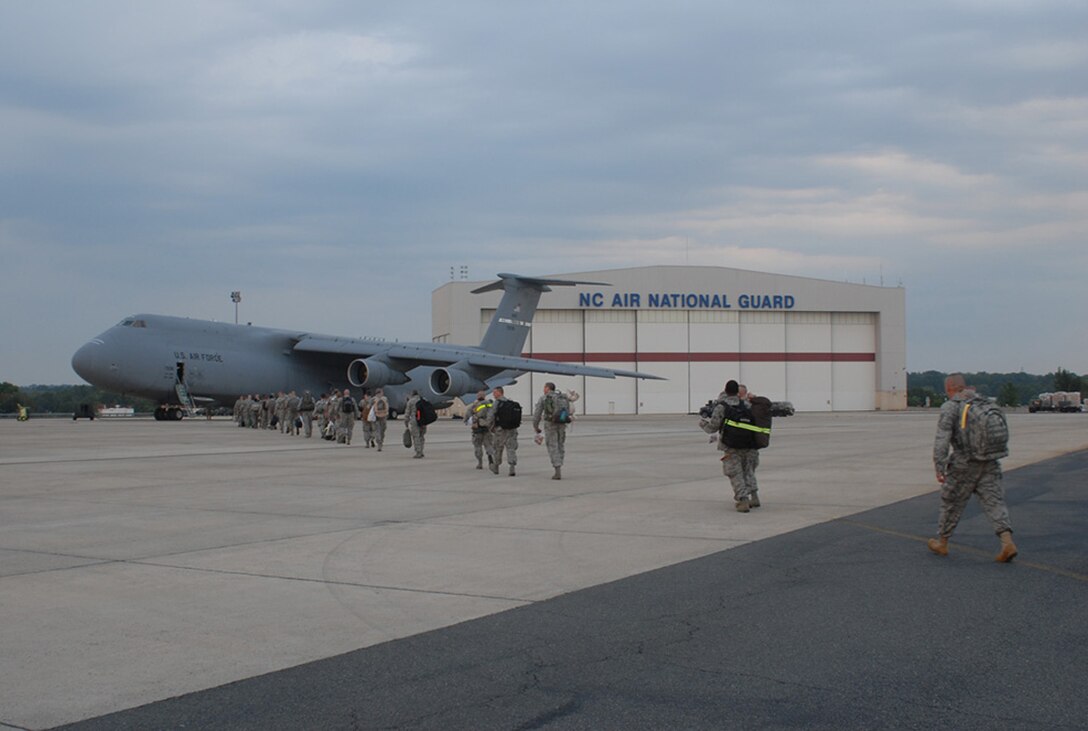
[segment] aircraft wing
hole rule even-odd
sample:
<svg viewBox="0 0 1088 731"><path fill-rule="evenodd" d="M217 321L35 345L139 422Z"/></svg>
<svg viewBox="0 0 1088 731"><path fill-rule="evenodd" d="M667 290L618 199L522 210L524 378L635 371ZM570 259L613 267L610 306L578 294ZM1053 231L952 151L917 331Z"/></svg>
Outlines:
<svg viewBox="0 0 1088 731"><path fill-rule="evenodd" d="M394 343L378 340L321 336L302 336L294 346L294 350L308 352L348 355L356 357L367 357L388 351Z"/></svg>
<svg viewBox="0 0 1088 731"><path fill-rule="evenodd" d="M590 366L574 363L565 363L540 359L501 355L478 351L469 353L465 359L469 365L485 368L506 369L519 371L542 372L560 375L580 375L605 378L616 378L617 376L655 380L667 380L662 377L642 372Z"/></svg>
<svg viewBox="0 0 1088 731"><path fill-rule="evenodd" d="M322 337L304 337L294 346L294 350L335 354L364 358L378 354L412 366L428 366L445 367L460 363L466 363L471 366L498 371L507 370L526 372L543 372L561 375L580 375L605 378L627 377L657 380L666 380L661 377L641 372L590 366L579 364L496 354L475 348L453 347L440 344L410 343L396 343L350 338Z"/></svg>

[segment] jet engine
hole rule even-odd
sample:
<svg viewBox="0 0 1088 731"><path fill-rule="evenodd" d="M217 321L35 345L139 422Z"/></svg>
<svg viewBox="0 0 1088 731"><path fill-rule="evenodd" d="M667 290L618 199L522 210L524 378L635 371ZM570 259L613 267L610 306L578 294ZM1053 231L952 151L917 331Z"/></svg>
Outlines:
<svg viewBox="0 0 1088 731"><path fill-rule="evenodd" d="M457 396L487 388L485 383L471 374L458 368L451 367L449 368L435 368L429 378L429 386L436 396Z"/></svg>
<svg viewBox="0 0 1088 731"><path fill-rule="evenodd" d="M409 379L406 374L392 367L386 362L372 358L367 359L356 359L349 364L347 375L349 383L355 387L378 388L391 384L395 385L406 383Z"/></svg>

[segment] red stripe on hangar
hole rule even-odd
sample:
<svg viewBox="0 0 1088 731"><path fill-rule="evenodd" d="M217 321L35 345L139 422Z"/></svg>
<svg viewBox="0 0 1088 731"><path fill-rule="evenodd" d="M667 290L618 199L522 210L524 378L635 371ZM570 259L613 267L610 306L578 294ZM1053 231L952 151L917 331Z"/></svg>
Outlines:
<svg viewBox="0 0 1088 731"><path fill-rule="evenodd" d="M676 352L626 352L604 353L550 352L537 352L535 353L523 353L523 357L570 363L621 362L767 362L818 363L875 362L876 358L875 353L855 352L840 352L836 353L820 352L719 352L694 352L690 353Z"/></svg>

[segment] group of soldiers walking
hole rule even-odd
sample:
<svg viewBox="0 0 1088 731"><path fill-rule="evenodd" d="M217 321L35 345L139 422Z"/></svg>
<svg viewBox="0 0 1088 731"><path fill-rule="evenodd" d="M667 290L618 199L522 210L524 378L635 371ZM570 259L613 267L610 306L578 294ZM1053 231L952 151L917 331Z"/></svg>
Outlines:
<svg viewBox="0 0 1088 731"><path fill-rule="evenodd" d="M927 540L927 549L939 556L949 556L949 541L972 495L976 496L1001 545L994 561L1007 564L1018 555L1003 489L1000 459L1008 454L1008 430L1004 415L999 409L969 386L962 373L952 373L945 379L946 402L942 405L933 450L933 460L937 481L941 488L937 536ZM698 424L705 432L716 435L710 438L723 453L721 460L724 474L729 480L733 489L735 510L744 513L761 506L755 472L759 464L759 451L754 442L732 441L729 432L760 431L753 422L746 423L738 414L749 413L755 399L743 384L731 379Z"/></svg>
<svg viewBox="0 0 1088 731"><path fill-rule="evenodd" d="M989 405L967 386L962 374L953 374L945 381L949 399L942 408L934 451L937 479L942 487L938 537L927 542L929 549L940 556L948 555L948 541L970 496L977 495L1002 544L996 561L1008 562L1017 555L1002 488L999 459L1008 453L1002 441L998 450L980 454L973 443L980 427L968 428L972 404L977 415ZM382 451L391 407L382 390L364 391L358 402L346 389L314 398L310 392L242 395L234 404L234 418L239 427L276 430L289 435L312 437L315 419L319 436L347 445L352 443L356 421L361 421L365 446ZM744 513L761 506L755 472L759 464L759 448L768 443L741 439L748 432L770 433L769 418L764 429L751 419L751 407L757 400L744 385L730 379L719 397L708 405L699 424L722 453L722 471L732 486L735 510ZM483 470L486 455L488 469L497 476L505 459L510 477L517 475L518 433L522 423L521 404L506 398L502 386L479 391L464 415L464 423L472 428L471 438L477 469ZM571 403L579 398L576 392L561 393L548 381L531 414L536 444L545 443L556 481L562 478L567 425L572 421ZM414 458L423 458L427 420L422 418L423 398L414 390L405 402L406 446L414 447ZM1003 415L998 425L1005 430Z"/></svg>
<svg viewBox="0 0 1088 731"><path fill-rule="evenodd" d="M237 426L245 428L276 430L284 434L311 438L315 429L320 436L349 446L352 442L357 421L361 421L365 447L381 451L384 445L390 411L389 400L379 388L372 394L366 389L359 400L355 400L348 388L314 398L309 391L241 395L234 404L233 415ZM502 386L493 389L490 395L484 390L478 392L476 400L467 406L464 421L473 430L471 439L478 469L483 469L485 455L490 472L497 474L505 459L509 476L516 476L519 429L521 425L521 405L505 397ZM534 408L532 422L537 444L545 444L554 473L552 479L559 480L565 457L566 428L573 419L571 404L580 397L575 391L559 392L554 383L548 382ZM414 390L405 402L406 446L414 447L414 458L423 458L427 426L418 419L422 397Z"/></svg>
<svg viewBox="0 0 1088 731"><path fill-rule="evenodd" d="M386 423L390 414L389 402L380 388L371 395L367 390L357 402L348 389L321 394L316 400L308 389L299 395L293 390L287 393L242 395L234 404L233 417L239 427L276 430L284 434L312 438L315 426L320 437L346 445L351 445L357 419L363 421L363 436L367 448L382 449L386 431Z"/></svg>

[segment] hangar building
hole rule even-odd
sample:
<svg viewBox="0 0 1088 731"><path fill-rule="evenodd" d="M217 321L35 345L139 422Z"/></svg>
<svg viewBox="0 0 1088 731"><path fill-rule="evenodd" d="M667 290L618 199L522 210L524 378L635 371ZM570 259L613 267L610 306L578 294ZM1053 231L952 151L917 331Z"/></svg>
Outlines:
<svg viewBox="0 0 1088 731"><path fill-rule="evenodd" d="M525 356L652 373L668 380L609 379L525 374L506 394L530 408L547 380L554 381L561 390L573 388L583 395L576 407L585 414L693 413L722 390L725 381L733 377L761 396L792 402L797 411L847 411L906 409L905 290L717 267L657 266L551 275L547 277L608 283L612 286L555 287L543 294L524 348ZM478 344L492 317L502 292L470 293L487 282L451 281L432 293L432 333L434 342Z"/></svg>

